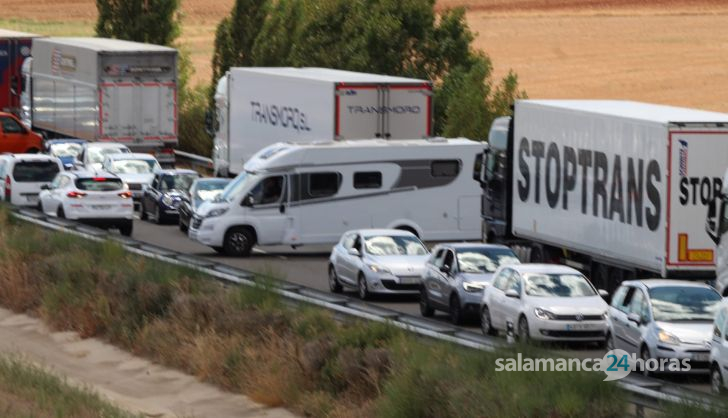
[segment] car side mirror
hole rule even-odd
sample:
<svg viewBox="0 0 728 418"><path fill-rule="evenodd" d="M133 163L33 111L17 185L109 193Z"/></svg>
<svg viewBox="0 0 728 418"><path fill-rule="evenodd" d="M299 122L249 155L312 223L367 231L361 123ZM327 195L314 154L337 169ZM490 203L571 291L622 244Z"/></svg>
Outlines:
<svg viewBox="0 0 728 418"><path fill-rule="evenodd" d="M510 289L506 291L505 296L511 298L520 299L520 295L519 292L514 289Z"/></svg>
<svg viewBox="0 0 728 418"><path fill-rule="evenodd" d="M605 299L609 297L609 292L603 289L598 289L598 295Z"/></svg>
<svg viewBox="0 0 728 418"><path fill-rule="evenodd" d="M451 266L447 265L444 265L440 267L440 271L443 273L448 274L451 272Z"/></svg>
<svg viewBox="0 0 728 418"><path fill-rule="evenodd" d="M255 197L252 195L247 195L243 200L241 203L242 206L252 207L255 203Z"/></svg>
<svg viewBox="0 0 728 418"><path fill-rule="evenodd" d="M361 254L357 248L351 247L353 248L349 248L348 253L348 254L356 257L360 257Z"/></svg>
<svg viewBox="0 0 728 418"><path fill-rule="evenodd" d="M639 314L635 313L629 313L627 317L628 321L635 323L636 325L640 325L643 322L641 317Z"/></svg>

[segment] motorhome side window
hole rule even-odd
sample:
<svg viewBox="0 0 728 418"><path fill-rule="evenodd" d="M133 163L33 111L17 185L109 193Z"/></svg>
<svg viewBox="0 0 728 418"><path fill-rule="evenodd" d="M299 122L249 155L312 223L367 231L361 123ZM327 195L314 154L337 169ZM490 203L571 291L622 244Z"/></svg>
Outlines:
<svg viewBox="0 0 728 418"><path fill-rule="evenodd" d="M255 204L261 204L259 205L276 203L280 200L283 190L284 181L282 176L272 176L264 179L257 184L250 193L250 194L254 199Z"/></svg>
<svg viewBox="0 0 728 418"><path fill-rule="evenodd" d="M457 160L442 160L438 161L433 161L431 164L431 175L434 177L455 177L458 175L460 168L460 162Z"/></svg>
<svg viewBox="0 0 728 418"><path fill-rule="evenodd" d="M382 172L355 172L353 179L355 189L376 189L381 188L382 184Z"/></svg>
<svg viewBox="0 0 728 418"><path fill-rule="evenodd" d="M308 192L309 198L321 198L335 195L339 189L341 177L339 173L328 172L326 173L311 173L307 174L308 180Z"/></svg>

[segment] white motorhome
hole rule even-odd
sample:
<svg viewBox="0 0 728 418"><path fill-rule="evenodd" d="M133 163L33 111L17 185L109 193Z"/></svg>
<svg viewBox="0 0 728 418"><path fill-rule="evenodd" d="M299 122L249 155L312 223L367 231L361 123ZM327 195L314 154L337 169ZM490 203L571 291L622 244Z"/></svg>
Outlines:
<svg viewBox="0 0 728 418"><path fill-rule="evenodd" d="M728 170L726 170L719 185L721 191L712 196L713 201L709 204L705 228L708 235L716 245L715 251L716 255L715 257L716 279L715 287L723 297L728 297Z"/></svg>
<svg viewBox="0 0 728 418"><path fill-rule="evenodd" d="M344 231L362 228L395 228L411 231L424 240L444 241L479 239L480 185L473 179L472 170L477 154L482 153L486 145L463 138L453 139L428 139L389 141L379 139L298 144L280 143L266 147L256 154L245 164L244 169L226 188L217 201L203 204L193 219L189 232L191 238L224 253L232 255L247 255L254 245L299 245L336 243Z"/></svg>
<svg viewBox="0 0 728 418"><path fill-rule="evenodd" d="M322 68L253 67L249 68L231 68L218 82L215 95L216 123L208 128L214 135L213 159L215 172L222 175L242 173L244 163L262 148L283 141L288 142L333 141L376 138L391 139L413 139L430 137L432 125L432 82L424 80Z"/></svg>

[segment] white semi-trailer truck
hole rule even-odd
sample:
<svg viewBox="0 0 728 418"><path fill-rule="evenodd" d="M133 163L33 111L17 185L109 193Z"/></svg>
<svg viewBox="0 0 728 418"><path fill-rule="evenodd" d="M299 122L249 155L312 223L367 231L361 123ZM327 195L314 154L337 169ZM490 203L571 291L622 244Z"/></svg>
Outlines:
<svg viewBox="0 0 728 418"><path fill-rule="evenodd" d="M245 162L260 149L278 142L334 141L356 139L403 139L426 138L432 135L432 85L430 81L321 68L231 68L218 82L215 95L216 117L211 130L214 135L213 159L215 172L221 175L240 174Z"/></svg>
<svg viewBox="0 0 728 418"><path fill-rule="evenodd" d="M489 241L504 241L518 247L530 261L563 262L590 274L597 287L613 290L623 280L636 277L713 278L715 273L716 256L713 244L704 229L706 208L722 187L722 177L728 152L728 114L626 101L570 100L523 100L515 102L513 118L502 118L495 121L490 133L490 148L473 174L483 183L484 191L482 206L484 238Z"/></svg>
<svg viewBox="0 0 728 418"><path fill-rule="evenodd" d="M163 165L175 162L173 150L178 144L177 121L177 50L167 47L113 39L52 37L33 39L32 58L23 63L23 73L26 84L22 96L23 107L29 109L24 122L35 130L42 132L49 138L70 137L93 141L111 141L123 143L134 151L154 154Z"/></svg>

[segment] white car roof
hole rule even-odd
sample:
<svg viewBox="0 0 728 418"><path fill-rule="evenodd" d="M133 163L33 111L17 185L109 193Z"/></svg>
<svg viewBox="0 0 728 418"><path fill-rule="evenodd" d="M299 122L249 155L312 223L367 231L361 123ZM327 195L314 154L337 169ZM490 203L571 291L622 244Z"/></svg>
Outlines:
<svg viewBox="0 0 728 418"><path fill-rule="evenodd" d="M20 153L16 154L3 154L3 156L10 160L31 161L60 161L58 158L50 155L42 154L35 154Z"/></svg>
<svg viewBox="0 0 728 418"><path fill-rule="evenodd" d="M155 157L149 154L143 153L118 153L114 154L109 154L105 157L115 160L151 160L158 161Z"/></svg>
<svg viewBox="0 0 728 418"><path fill-rule="evenodd" d="M401 236L415 236L414 234L408 231L397 229L361 229L357 230L349 231L346 234L354 232L366 237L374 236L378 235Z"/></svg>
<svg viewBox="0 0 728 418"><path fill-rule="evenodd" d="M563 265L552 264L523 263L525 264L511 264L506 267L511 268L522 274L525 273L556 274L575 274L582 275L579 271L571 267Z"/></svg>
<svg viewBox="0 0 728 418"><path fill-rule="evenodd" d="M700 282L682 280L670 279L646 279L644 280L635 280L625 281L621 284L626 285L642 285L648 288L669 287L677 286L692 287L698 287L709 288L710 286L704 283Z"/></svg>

